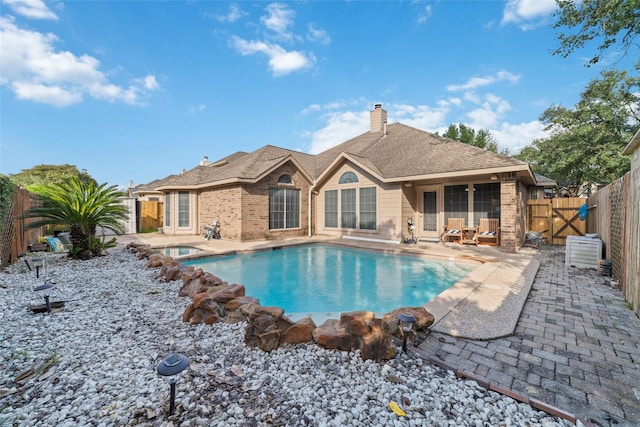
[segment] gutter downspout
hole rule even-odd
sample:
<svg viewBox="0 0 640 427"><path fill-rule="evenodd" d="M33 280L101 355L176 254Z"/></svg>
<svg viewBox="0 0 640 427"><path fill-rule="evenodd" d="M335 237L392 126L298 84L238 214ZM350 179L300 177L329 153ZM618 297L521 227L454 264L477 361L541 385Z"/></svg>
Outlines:
<svg viewBox="0 0 640 427"><path fill-rule="evenodd" d="M314 178L313 184L310 186L308 196L308 237L312 237L312 225L311 227L312 214L311 210L312 204L312 198L311 200L313 190L316 185L316 181Z"/></svg>

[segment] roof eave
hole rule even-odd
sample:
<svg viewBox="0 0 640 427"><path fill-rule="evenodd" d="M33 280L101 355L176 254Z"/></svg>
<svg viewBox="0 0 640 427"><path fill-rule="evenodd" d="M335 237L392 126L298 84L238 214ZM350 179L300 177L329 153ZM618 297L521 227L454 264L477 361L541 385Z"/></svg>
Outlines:
<svg viewBox="0 0 640 427"><path fill-rule="evenodd" d="M532 172L527 164L524 164L519 166L509 166L481 169L465 170L430 174L407 176L397 177L386 179L382 179L383 182L390 183L423 180L428 180L454 178L458 178L473 175L482 175L503 173L510 172L527 172L527 173L533 183L535 180Z"/></svg>
<svg viewBox="0 0 640 427"><path fill-rule="evenodd" d="M623 154L627 155L631 155L634 151L640 147L640 128L636 133L631 139L628 144L623 151Z"/></svg>

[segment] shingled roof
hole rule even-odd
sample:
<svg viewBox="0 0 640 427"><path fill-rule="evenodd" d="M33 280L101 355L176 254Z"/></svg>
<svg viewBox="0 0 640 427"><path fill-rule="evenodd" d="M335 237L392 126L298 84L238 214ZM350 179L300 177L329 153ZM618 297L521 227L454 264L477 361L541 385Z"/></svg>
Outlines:
<svg viewBox="0 0 640 427"><path fill-rule="evenodd" d="M180 175L173 180L158 188L159 189L201 188L238 182L254 183L258 181L265 175L275 168L289 161L296 163L303 173L306 173L309 179L313 179L309 172L314 170L314 156L270 145L267 145L251 153L238 152L217 161L198 166Z"/></svg>
<svg viewBox="0 0 640 427"><path fill-rule="evenodd" d="M232 183L255 183L271 171L289 161L294 162L301 171L311 181L325 177L340 163L347 160L354 162L384 182L396 182L413 180L520 171L533 183L535 179L527 163L513 158L449 139L399 123L393 123L377 131L369 131L316 155L312 155L269 145L264 146L250 153L237 152L214 162L205 162L170 180L155 186L155 190L203 188Z"/></svg>
<svg viewBox="0 0 640 427"><path fill-rule="evenodd" d="M457 174L462 175L502 171L529 170L528 164L510 157L452 140L398 123L387 125L387 131L368 132L330 149L318 155L316 163L316 175L322 174L341 157L357 162L384 181L397 181ZM360 159L367 159L362 163Z"/></svg>

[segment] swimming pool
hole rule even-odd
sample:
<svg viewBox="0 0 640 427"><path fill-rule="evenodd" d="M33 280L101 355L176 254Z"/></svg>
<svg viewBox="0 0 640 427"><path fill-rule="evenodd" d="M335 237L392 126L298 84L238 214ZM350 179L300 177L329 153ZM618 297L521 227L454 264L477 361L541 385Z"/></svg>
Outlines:
<svg viewBox="0 0 640 427"><path fill-rule="evenodd" d="M197 254L203 252L203 251L197 248L188 246L177 246L173 247L167 247L162 250L163 254L170 257L174 258L184 256Z"/></svg>
<svg viewBox="0 0 640 427"><path fill-rule="evenodd" d="M369 310L381 315L403 306L422 306L458 281L478 265L432 260L410 255L388 254L339 246L319 244L286 247L276 250L184 261L183 263L209 272L230 283L237 283L245 286L247 295L258 298L262 306L277 306L283 308L287 316L293 320L309 315L317 322L329 317L337 318L342 311Z"/></svg>

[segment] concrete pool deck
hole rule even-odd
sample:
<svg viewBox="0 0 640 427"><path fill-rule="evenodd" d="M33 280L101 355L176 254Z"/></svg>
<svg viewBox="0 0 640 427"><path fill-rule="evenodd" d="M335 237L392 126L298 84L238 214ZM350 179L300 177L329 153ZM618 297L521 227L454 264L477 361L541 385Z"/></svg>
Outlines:
<svg viewBox="0 0 640 427"><path fill-rule="evenodd" d="M479 266L456 284L425 305L426 309L434 316L435 320L431 330L456 337L487 340L509 335L514 332L517 322L539 266L539 261L529 254L506 254L495 247L487 246L463 246L453 243L446 244L429 242L421 242L417 244L397 244L372 241L315 237L311 238L296 238L266 241L238 242L226 240L205 240L200 236L175 236L154 233L118 236L118 242L124 244L134 241L149 245L153 248L159 248L177 246L189 246L198 248L207 252L197 255L217 255L235 252L248 252L266 249L276 246L283 246L314 242L329 242L353 247L425 256L438 259L460 262L477 262Z"/></svg>

